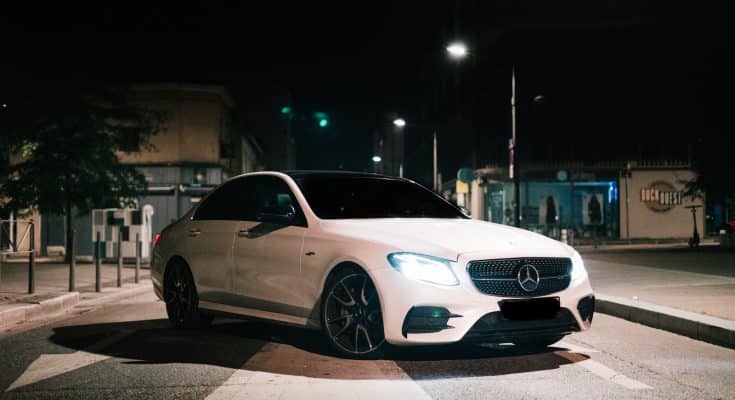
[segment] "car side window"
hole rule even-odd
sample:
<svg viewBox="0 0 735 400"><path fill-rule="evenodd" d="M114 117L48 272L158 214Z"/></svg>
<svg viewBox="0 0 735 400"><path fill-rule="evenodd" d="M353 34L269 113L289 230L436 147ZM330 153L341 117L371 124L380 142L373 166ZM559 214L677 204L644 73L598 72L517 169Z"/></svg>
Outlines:
<svg viewBox="0 0 735 400"><path fill-rule="evenodd" d="M286 182L281 178L274 176L258 176L254 178L255 188L253 195L254 213L252 220L256 220L259 213L270 207L277 206L286 206L290 205L294 207L296 213L293 225L307 227L306 219L295 197Z"/></svg>
<svg viewBox="0 0 735 400"><path fill-rule="evenodd" d="M253 219L255 215L252 199L254 189L250 177L242 177L227 182L218 188L203 200L202 204L199 205L193 217L194 220L242 220Z"/></svg>
<svg viewBox="0 0 735 400"><path fill-rule="evenodd" d="M229 220L258 221L257 216L268 207L290 205L294 206L296 213L293 225L307 227L306 219L295 197L285 181L280 178L273 176L261 175L263 176L250 176L238 178L227 182L218 188L203 200L194 213L193 220Z"/></svg>

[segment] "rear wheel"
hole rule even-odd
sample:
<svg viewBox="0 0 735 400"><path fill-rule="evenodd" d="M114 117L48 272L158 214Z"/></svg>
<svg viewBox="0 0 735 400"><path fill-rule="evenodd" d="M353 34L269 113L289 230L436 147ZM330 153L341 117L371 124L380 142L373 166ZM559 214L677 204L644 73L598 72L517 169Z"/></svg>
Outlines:
<svg viewBox="0 0 735 400"><path fill-rule="evenodd" d="M174 327L181 328L195 328L209 325L213 319L211 315L205 314L200 311L198 305L198 297L192 274L187 265L182 262L177 262L170 266L170 270L167 271L164 286L164 297L168 318Z"/></svg>
<svg viewBox="0 0 735 400"><path fill-rule="evenodd" d="M372 281L364 271L355 268L339 272L329 279L322 297L321 306L321 317L323 330L333 348L338 351L341 355L352 358L376 358L381 356L386 346L381 308L376 289Z"/></svg>

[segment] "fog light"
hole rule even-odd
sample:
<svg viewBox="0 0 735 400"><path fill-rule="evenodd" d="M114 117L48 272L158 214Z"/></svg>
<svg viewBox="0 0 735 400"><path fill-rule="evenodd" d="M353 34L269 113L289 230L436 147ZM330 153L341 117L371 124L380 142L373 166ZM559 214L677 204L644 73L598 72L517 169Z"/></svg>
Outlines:
<svg viewBox="0 0 735 400"><path fill-rule="evenodd" d="M417 307L412 307L407 314L403 324L402 331L404 338L409 333L429 333L438 332L442 330L452 328L447 323L450 318L461 317L461 315L453 314L447 309L442 307L422 306Z"/></svg>
<svg viewBox="0 0 735 400"><path fill-rule="evenodd" d="M592 320L595 308L595 296L589 296L580 300L577 307L581 317L583 321L592 322Z"/></svg>

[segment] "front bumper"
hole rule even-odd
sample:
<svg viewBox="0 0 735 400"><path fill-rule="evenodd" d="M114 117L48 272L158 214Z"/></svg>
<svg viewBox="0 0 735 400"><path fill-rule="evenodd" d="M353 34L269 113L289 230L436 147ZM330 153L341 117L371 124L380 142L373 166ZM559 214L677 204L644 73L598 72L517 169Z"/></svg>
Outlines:
<svg viewBox="0 0 735 400"><path fill-rule="evenodd" d="M484 294L476 288L463 268L464 263L453 263L452 267L461 284L454 286L440 286L407 279L396 270L389 268L370 271L378 289L382 306L386 340L390 343L396 345L440 344L457 342L463 340L483 340L489 342L505 342L517 337L559 335L588 329L591 323L594 306L593 292L588 279L572 283L569 287L562 291L538 298L559 298L559 313L552 318L521 320L508 320L501 312L500 302L509 299ZM420 310L422 318L426 316L430 309L435 309L437 316L442 318L446 315L445 323L440 322L432 325L432 329L410 329L411 324L407 322L407 316L413 311Z"/></svg>

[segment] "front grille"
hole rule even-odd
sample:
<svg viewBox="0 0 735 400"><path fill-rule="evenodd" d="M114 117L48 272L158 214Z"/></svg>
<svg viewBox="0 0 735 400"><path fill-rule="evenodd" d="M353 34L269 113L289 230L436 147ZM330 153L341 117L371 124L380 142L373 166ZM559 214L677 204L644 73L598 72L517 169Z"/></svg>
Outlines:
<svg viewBox="0 0 735 400"><path fill-rule="evenodd" d="M511 297L528 297L545 295L561 291L567 288L571 279L572 263L570 258L536 258L519 258L471 261L467 268L470 277L477 288L483 293L496 296ZM530 291L524 290L518 280L519 269L527 265L531 265L539 272L539 278L538 287Z"/></svg>

